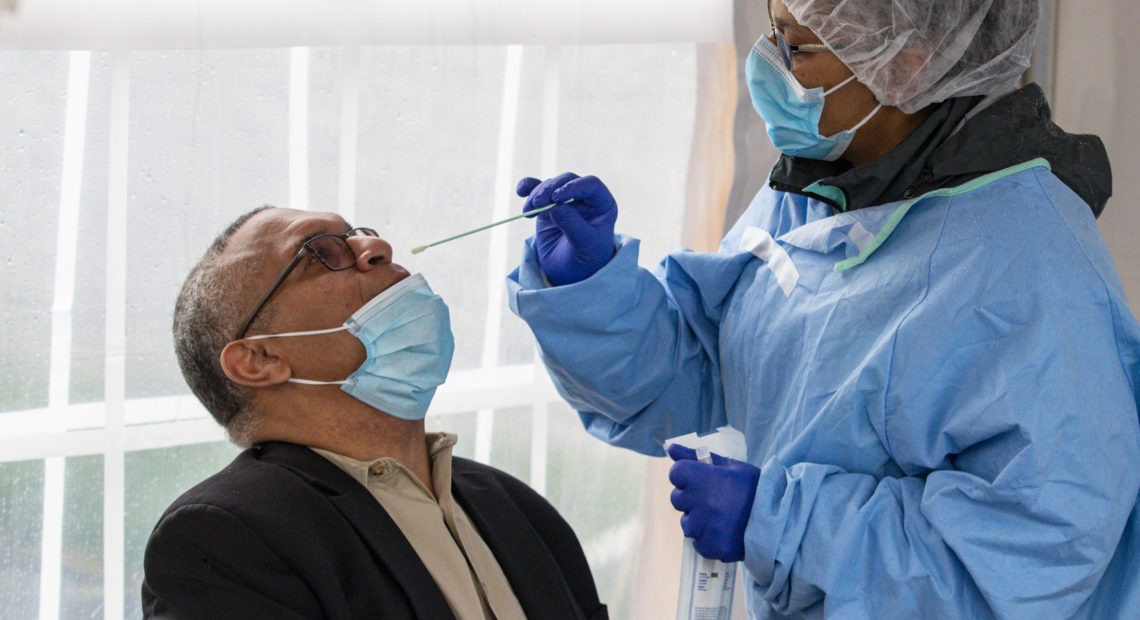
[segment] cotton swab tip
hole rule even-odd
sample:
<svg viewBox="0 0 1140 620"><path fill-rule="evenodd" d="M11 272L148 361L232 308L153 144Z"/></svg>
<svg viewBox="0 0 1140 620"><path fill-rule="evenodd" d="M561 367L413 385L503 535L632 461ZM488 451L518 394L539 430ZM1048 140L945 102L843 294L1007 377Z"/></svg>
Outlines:
<svg viewBox="0 0 1140 620"><path fill-rule="evenodd" d="M414 254L418 254L422 252L427 249L428 246L424 245L420 245L422 246L418 246L411 249L411 253Z"/></svg>

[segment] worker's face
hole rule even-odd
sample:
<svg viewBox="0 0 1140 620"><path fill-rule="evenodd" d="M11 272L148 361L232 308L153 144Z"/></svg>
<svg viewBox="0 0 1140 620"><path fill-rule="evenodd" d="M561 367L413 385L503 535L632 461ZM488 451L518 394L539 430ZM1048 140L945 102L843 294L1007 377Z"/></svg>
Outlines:
<svg viewBox="0 0 1140 620"><path fill-rule="evenodd" d="M875 97L868 88L856 80L827 95L819 124L820 135L829 136L852 127L865 118L877 105ZM805 89L822 88L827 91L850 77L852 73L833 52L826 51L793 53L792 58L792 74ZM806 27L799 24L789 11L782 0L771 0L769 4L773 25L787 40L790 45L821 44L819 37ZM859 132L866 133L872 129L870 124Z"/></svg>
<svg viewBox="0 0 1140 620"><path fill-rule="evenodd" d="M404 268L392 262L393 249L383 238L353 235L346 240L356 259L350 268L333 272L307 252L276 290L246 335L315 330L337 327L372 298L409 275ZM268 290L299 251L305 241L319 234L347 232L352 227L338 215L331 213L314 213L284 209L270 209L256 214L233 235L227 253L252 265L247 277L254 281L255 296L242 302L242 307L252 311L263 293ZM285 339L282 346L297 350L296 374L307 378L339 380L351 373L364 361L364 347L355 336L343 331L325 335Z"/></svg>

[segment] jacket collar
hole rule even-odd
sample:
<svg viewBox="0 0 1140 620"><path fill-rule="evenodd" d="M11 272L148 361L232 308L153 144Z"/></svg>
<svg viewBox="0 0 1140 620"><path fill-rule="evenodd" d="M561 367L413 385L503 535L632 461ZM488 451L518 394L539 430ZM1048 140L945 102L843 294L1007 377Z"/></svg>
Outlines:
<svg viewBox="0 0 1140 620"><path fill-rule="evenodd" d="M851 211L911 197L923 176L926 161L978 101L980 97L951 99L940 105L908 136L897 146L878 160L856 168L844 159L830 162L800 158L782 155L771 174L770 182L774 189L803 194L827 202L839 211Z"/></svg>
<svg viewBox="0 0 1140 620"><path fill-rule="evenodd" d="M534 525L490 471L466 459L454 458L453 463L453 493L495 556L528 618L584 618L553 555L547 550L550 543L538 535Z"/></svg>
<svg viewBox="0 0 1140 620"><path fill-rule="evenodd" d="M575 603L559 567L547 549L548 543L541 538L510 496L487 469L457 457L452 462L452 492L495 556L528 617L582 618L582 612ZM306 447L282 442L265 442L252 449L260 460L288 469L325 494L357 532L378 563L385 565L408 597L418 618L453 618L442 593L412 547L396 524L365 487L331 462Z"/></svg>
<svg viewBox="0 0 1140 620"><path fill-rule="evenodd" d="M939 105L917 129L893 150L874 162L855 168L847 161L826 162L782 155L769 177L773 189L803 194L829 203L838 211L849 211L912 198L938 189L960 186L980 177L1038 158L1045 159L1055 174L1087 203L1095 215L1099 215L1111 193L1111 173L1108 158L1102 142L1096 136L1068 134L1052 122L1048 104L1039 86L1032 84L998 99L983 109L981 96L950 99Z"/></svg>
<svg viewBox="0 0 1140 620"><path fill-rule="evenodd" d="M279 466L292 472L326 495L331 502L356 531L378 564L385 566L407 596L416 617L431 618L454 618L445 599L429 572L396 524L365 487L331 462L306 447L283 442L266 442L251 449L261 461Z"/></svg>

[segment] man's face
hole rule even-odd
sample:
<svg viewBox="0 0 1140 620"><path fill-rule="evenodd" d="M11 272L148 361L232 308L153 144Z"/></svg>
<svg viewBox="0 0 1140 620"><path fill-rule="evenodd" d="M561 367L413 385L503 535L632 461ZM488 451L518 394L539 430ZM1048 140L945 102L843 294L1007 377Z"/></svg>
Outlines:
<svg viewBox="0 0 1140 620"><path fill-rule="evenodd" d="M332 272L308 252L280 285L246 335L315 330L337 327L372 298L409 275L404 268L392 262L393 248L380 237L353 236L346 239L357 259L351 268ZM346 232L352 227L336 214L298 211L287 209L269 209L256 214L235 233L226 254L254 266L247 275L256 296L242 302L243 312L252 311L261 295L269 288L300 250L304 242L319 234ZM284 339L282 343L297 355L290 355L296 376L321 380L341 380L350 374L364 361L364 347L355 337L345 331L330 334Z"/></svg>

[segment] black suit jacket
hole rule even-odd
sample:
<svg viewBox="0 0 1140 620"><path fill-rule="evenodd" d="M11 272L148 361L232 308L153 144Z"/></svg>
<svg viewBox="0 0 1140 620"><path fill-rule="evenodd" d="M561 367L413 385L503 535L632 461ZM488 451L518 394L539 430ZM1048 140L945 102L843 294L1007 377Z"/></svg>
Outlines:
<svg viewBox="0 0 1140 620"><path fill-rule="evenodd" d="M143 613L150 618L199 618L217 620L240 618L453 618L443 595L403 534L367 489L310 448L284 443L266 443L242 452L228 467L186 492L167 509L152 532L144 556ZM528 618L607 618L607 610L598 599L592 576L576 535L552 506L525 484L503 472L467 459L453 458L452 492L499 562Z"/></svg>

